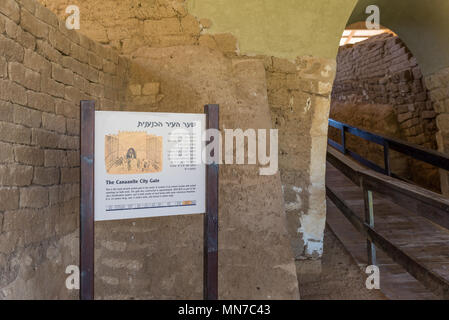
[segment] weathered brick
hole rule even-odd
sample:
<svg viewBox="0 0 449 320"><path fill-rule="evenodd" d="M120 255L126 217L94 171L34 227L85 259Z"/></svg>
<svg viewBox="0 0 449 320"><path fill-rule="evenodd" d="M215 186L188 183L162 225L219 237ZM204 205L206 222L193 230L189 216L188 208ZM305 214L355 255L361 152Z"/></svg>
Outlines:
<svg viewBox="0 0 449 320"><path fill-rule="evenodd" d="M43 147L52 148L57 148L59 144L60 138L58 134L54 132L47 131L42 129L37 129L33 128L32 131L32 144L35 145Z"/></svg>
<svg viewBox="0 0 449 320"><path fill-rule="evenodd" d="M41 125L42 119L41 112L39 111L16 105L15 107L14 105L14 122L17 124L23 125L29 127L35 128L39 128Z"/></svg>
<svg viewBox="0 0 449 320"><path fill-rule="evenodd" d="M11 164L5 165L0 165L0 185L5 186L25 186L30 185L32 180L33 174L33 168L34 167L30 166Z"/></svg>
<svg viewBox="0 0 449 320"><path fill-rule="evenodd" d="M0 100L0 121L11 122L13 122L13 114L14 110L13 105L9 102Z"/></svg>
<svg viewBox="0 0 449 320"><path fill-rule="evenodd" d="M78 119L80 118L80 114L79 103L74 101L70 102L66 100L58 99L56 99L55 111L57 115L58 114L63 115L68 118L73 118Z"/></svg>
<svg viewBox="0 0 449 320"><path fill-rule="evenodd" d="M9 163L14 162L14 156L13 147L11 144L7 143L0 142L0 163Z"/></svg>
<svg viewBox="0 0 449 320"><path fill-rule="evenodd" d="M2 57L0 57L0 78L6 78L8 76L7 67L7 63L6 58Z"/></svg>
<svg viewBox="0 0 449 320"><path fill-rule="evenodd" d="M10 79L27 88L36 91L40 91L40 74L30 69L26 68L23 64L15 62L10 62L8 65L8 71Z"/></svg>
<svg viewBox="0 0 449 320"><path fill-rule="evenodd" d="M43 208L49 205L49 198L48 189L44 187L32 186L34 187L20 188L20 208Z"/></svg>
<svg viewBox="0 0 449 320"><path fill-rule="evenodd" d="M22 10L22 13L20 22L23 29L29 32L38 38L42 38L44 39L48 38L49 30L49 26L45 23L41 21L34 16L26 10Z"/></svg>
<svg viewBox="0 0 449 320"><path fill-rule="evenodd" d="M67 69L63 68L59 65L54 63L52 63L52 78L57 81L63 83L67 85L73 85L73 82L74 76L73 72Z"/></svg>
<svg viewBox="0 0 449 320"><path fill-rule="evenodd" d="M41 80L42 91L51 95L55 97L59 97L63 98L65 94L65 88L64 84L57 82L52 79L46 78L41 78L42 82Z"/></svg>
<svg viewBox="0 0 449 320"><path fill-rule="evenodd" d="M413 113L409 112L406 113L400 114L399 114L397 118L398 118L398 122L401 123L402 123L412 118L413 117Z"/></svg>
<svg viewBox="0 0 449 320"><path fill-rule="evenodd" d="M79 135L80 133L80 121L77 119L68 119L66 120L67 128L67 133L70 135Z"/></svg>
<svg viewBox="0 0 449 320"><path fill-rule="evenodd" d="M89 61L88 52L89 51L75 43L71 43L71 45L70 52L71 52L70 56L82 63L88 63Z"/></svg>
<svg viewBox="0 0 449 320"><path fill-rule="evenodd" d="M78 183L80 180L80 172L79 168L61 168L61 182L62 184L69 183Z"/></svg>
<svg viewBox="0 0 449 320"><path fill-rule="evenodd" d="M82 100L82 95L79 89L76 88L72 86L66 86L65 89L65 99L69 101L78 102L81 100Z"/></svg>
<svg viewBox="0 0 449 320"><path fill-rule="evenodd" d="M66 151L62 150L45 150L44 153L45 157L45 161L44 165L47 167L67 167L68 165L67 156Z"/></svg>
<svg viewBox="0 0 449 320"><path fill-rule="evenodd" d="M28 68L41 73L42 76L49 76L51 72L51 63L43 57L40 55L31 50L25 50L24 61L24 65Z"/></svg>
<svg viewBox="0 0 449 320"><path fill-rule="evenodd" d="M0 12L11 19L17 23L20 21L20 8L17 3L13 0L2 0L0 3Z"/></svg>
<svg viewBox="0 0 449 320"><path fill-rule="evenodd" d="M0 253L9 254L14 251L17 247L20 240L20 235L18 232L8 231L7 232L1 233L0 236Z"/></svg>
<svg viewBox="0 0 449 320"><path fill-rule="evenodd" d="M31 140L31 130L28 128L22 126L9 123L5 122L0 122L0 140L7 142L17 143L22 144L29 144Z"/></svg>
<svg viewBox="0 0 449 320"><path fill-rule="evenodd" d="M58 19L54 13L45 7L41 5L37 5L35 11L35 16L39 19L46 22L47 23L54 27L58 27L59 25Z"/></svg>
<svg viewBox="0 0 449 320"><path fill-rule="evenodd" d="M64 116L47 113L43 113L42 116L42 125L44 129L52 131L55 131L59 133L65 133L66 131L66 121Z"/></svg>
<svg viewBox="0 0 449 320"><path fill-rule="evenodd" d="M34 14L36 10L36 7L38 4L39 3L34 0L16 0L21 6L29 12Z"/></svg>
<svg viewBox="0 0 449 320"><path fill-rule="evenodd" d="M58 148L62 149L66 149L73 150L79 149L80 145L79 137L75 136L68 136L64 135L60 137L58 145Z"/></svg>
<svg viewBox="0 0 449 320"><path fill-rule="evenodd" d="M5 25L5 29L6 33L9 38L16 39L20 28L14 21L7 19L6 18Z"/></svg>
<svg viewBox="0 0 449 320"><path fill-rule="evenodd" d="M99 70L101 70L103 69L102 58L101 58L97 55L91 52L88 52L89 65L90 65L95 68Z"/></svg>
<svg viewBox="0 0 449 320"><path fill-rule="evenodd" d="M80 165L80 154L79 150L75 150L77 151L67 151L67 162L69 167L79 167Z"/></svg>
<svg viewBox="0 0 449 320"><path fill-rule="evenodd" d="M21 28L20 29L19 27L16 41L23 47L26 49L33 50L35 50L36 44L36 38L32 35Z"/></svg>
<svg viewBox="0 0 449 320"><path fill-rule="evenodd" d="M18 208L19 206L19 190L16 188L8 188L0 187L0 211L14 210Z"/></svg>
<svg viewBox="0 0 449 320"><path fill-rule="evenodd" d="M16 42L13 40L7 38L0 34L0 56L1 56L5 57L7 61L10 61L23 62L24 52L24 48Z"/></svg>
<svg viewBox="0 0 449 320"><path fill-rule="evenodd" d="M14 103L16 103L22 105L26 105L27 103L27 98L26 89L23 87L13 82L9 82L8 86L9 94L9 100Z"/></svg>
<svg viewBox="0 0 449 320"><path fill-rule="evenodd" d="M21 164L31 165L36 166L42 166L44 163L44 150L34 147L19 145L14 147L14 149L15 161Z"/></svg>
<svg viewBox="0 0 449 320"><path fill-rule="evenodd" d="M272 60L273 62L273 66L274 70L278 72L289 73L296 73L296 65L292 62L288 61L290 60L275 57L274 56ZM217 39L217 38L215 35L215 39Z"/></svg>
<svg viewBox="0 0 449 320"><path fill-rule="evenodd" d="M36 52L52 62L61 63L62 59L62 54L51 46L49 43L43 40L37 40L36 44L37 48Z"/></svg>
<svg viewBox="0 0 449 320"><path fill-rule="evenodd" d="M44 93L40 93L32 91L27 91L28 102L28 106L35 109L46 112L55 112L55 103L53 98L49 95Z"/></svg>
<svg viewBox="0 0 449 320"><path fill-rule="evenodd" d="M71 44L70 40L57 30L51 30L49 35L49 39L50 43L53 47L61 52L65 55L70 55L71 48Z"/></svg>
<svg viewBox="0 0 449 320"><path fill-rule="evenodd" d="M54 185L59 183L60 173L58 168L39 167L35 167L34 170L33 184L45 186Z"/></svg>

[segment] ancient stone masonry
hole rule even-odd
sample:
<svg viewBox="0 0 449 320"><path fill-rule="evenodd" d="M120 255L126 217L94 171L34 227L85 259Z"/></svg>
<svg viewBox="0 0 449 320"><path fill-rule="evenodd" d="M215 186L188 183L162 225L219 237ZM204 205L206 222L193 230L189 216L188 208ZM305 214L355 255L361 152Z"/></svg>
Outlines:
<svg viewBox="0 0 449 320"><path fill-rule="evenodd" d="M99 107L105 109L119 106L126 87L127 63L113 50L97 43L80 34L66 30L64 22L58 20L54 14L35 1L1 0L0 8L0 298L63 298L76 297L76 293L65 290L66 266L78 263L79 179L80 175L79 150L79 100L84 99L96 99Z"/></svg>
<svg viewBox="0 0 449 320"><path fill-rule="evenodd" d="M290 232L296 258L321 257L322 241L325 218L324 184L325 168L320 161L324 161L326 146L327 129L319 121L326 121L330 101L329 97L335 72L335 61L310 57L302 57L293 62L275 57L260 55L249 57L240 54L237 39L230 33L213 34L208 31L213 23L205 17L194 17L186 10L186 0L170 1L166 0L148 1L127 0L119 3L111 0L102 1L101 10L95 10L99 6L97 0L38 0L62 18L66 18L65 8L70 4L78 5L82 13L82 24L80 32L102 43L108 44L131 58L138 48L195 45L222 52L225 56L235 59L257 59L263 62L266 72L269 103L274 126L280 130L279 140L281 141L280 164L286 207L288 215ZM165 107L169 99L166 89L136 65L132 65L132 75L125 99L127 108L136 111L157 111ZM191 72L186 65L183 72ZM180 93L170 92L176 95Z"/></svg>
<svg viewBox="0 0 449 320"><path fill-rule="evenodd" d="M448 91L449 83L449 68L445 68L436 73L433 74L426 77L425 81L431 97L434 104L434 108L437 115L436 120L438 129L437 136L438 148L440 152L449 153L449 89ZM447 172L441 172L441 187L444 194L449 195L449 182Z"/></svg>
<svg viewBox="0 0 449 320"><path fill-rule="evenodd" d="M66 30L64 22L35 0L1 0L0 6L0 177L0 298L76 298L79 292L66 290L66 266L78 264L78 240L80 176L79 149L80 120L79 100L95 99L99 110L201 112L205 103L221 103L221 122L228 128L271 128L263 57L253 58L237 57L237 41L232 35L209 36L203 41L193 26L192 17L184 13L182 1L154 1L156 8L140 8L137 1L129 1L137 6L128 11L153 15L151 19L137 18L138 24L151 25L148 38L153 47L184 45L170 48L145 48L126 57L80 33ZM300 298L292 253L288 241L279 175L263 177L258 175L259 165L222 167L221 173L220 298ZM96 298L201 298L202 258L202 216L190 216L145 220L96 223ZM111 37L120 41L102 41L124 52L137 48L126 44L147 37L141 29L126 29L103 22ZM131 162L136 162L143 150L158 148L150 138L145 146L116 151L117 143L110 138L111 151L120 157L126 152ZM103 10L99 10L97 1L87 1L89 12L104 15L116 1L105 1ZM101 29L98 24L82 29L94 34ZM110 12L115 24L119 21L131 22ZM282 63L268 58L267 68ZM123 38L134 32L141 32L137 38ZM177 32L179 26L191 37ZM179 10L169 9L179 3ZM201 25L206 26L210 22L202 20Z"/></svg>
<svg viewBox="0 0 449 320"><path fill-rule="evenodd" d="M337 59L337 73L332 94L332 103L375 104L392 105L397 115L403 138L410 142L432 149L436 149L435 133L436 133L435 114L433 106L421 72L416 60L408 50L404 43L398 37L388 34L373 37L366 41L353 45L342 47L339 52Z"/></svg>
<svg viewBox="0 0 449 320"><path fill-rule="evenodd" d="M331 117L340 117L336 119L357 126L361 126L368 130L373 129L370 125L368 119L363 123L356 119L363 108L367 110L368 106L379 109L377 116L381 116L386 113L380 109L386 110L391 107L397 121L384 121L379 124L372 124L377 132L393 136L429 149L436 149L436 114L432 100L420 69L415 59L401 40L396 36L389 34L383 34L357 44L341 47L337 59L337 72L332 94ZM409 159L409 172L404 172L407 178L411 179L417 183L435 190L439 190L438 173L436 169L425 164ZM378 162L381 148L371 154L371 161ZM344 111L345 107L351 109L353 113ZM397 160L401 157L393 153L393 157ZM403 167L404 163L401 159L401 165L396 167ZM364 106L358 110L354 106ZM398 130L392 129L398 125ZM364 143L360 141L356 143Z"/></svg>
<svg viewBox="0 0 449 320"><path fill-rule="evenodd" d="M82 14L82 26L80 32L101 43L110 45L125 54L130 54L143 47L166 47L186 45L196 45L200 44L217 48L221 51L235 52L235 39L231 34L208 35L203 32L211 26L211 22L206 19L198 19L187 12L185 0L151 0L147 1L133 0L118 2L114 0L101 0L101 10L99 10L100 5L97 0L38 0L62 18L68 16L65 12L66 7L70 5L78 5Z"/></svg>

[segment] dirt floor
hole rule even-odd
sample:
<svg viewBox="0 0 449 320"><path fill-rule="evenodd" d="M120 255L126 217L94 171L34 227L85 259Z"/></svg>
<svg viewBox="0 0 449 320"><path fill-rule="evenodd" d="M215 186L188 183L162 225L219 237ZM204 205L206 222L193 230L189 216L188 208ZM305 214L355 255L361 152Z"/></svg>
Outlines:
<svg viewBox="0 0 449 320"><path fill-rule="evenodd" d="M330 229L326 226L324 244L324 251L321 263L318 261L297 261L296 264L297 269L301 299L304 300L384 300L387 298L378 290L368 290L365 285L365 282L368 277L356 263Z"/></svg>

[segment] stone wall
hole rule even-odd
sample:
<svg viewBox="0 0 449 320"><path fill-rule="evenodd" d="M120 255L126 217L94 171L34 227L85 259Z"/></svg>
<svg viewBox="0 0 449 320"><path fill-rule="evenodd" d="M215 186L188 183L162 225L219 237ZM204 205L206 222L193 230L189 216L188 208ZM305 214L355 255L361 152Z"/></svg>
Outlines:
<svg viewBox="0 0 449 320"><path fill-rule="evenodd" d="M0 298L74 298L76 294L65 289L65 266L78 264L79 176L79 100L84 99L96 99L100 109L120 105L120 100L125 93L126 64L118 53L74 32L69 32L53 13L34 1L1 0L0 6L0 222Z"/></svg>
<svg viewBox="0 0 449 320"><path fill-rule="evenodd" d="M231 58L249 58L263 61L266 72L269 103L274 127L280 129L280 166L288 219L288 225L296 258L320 257L322 252L322 241L325 219L324 182L325 170L324 161L326 146L327 129L323 127L321 121L327 121L329 105L329 97L335 72L335 61L310 57L299 57L295 62L271 56L257 55L246 57L240 54L237 39L230 33L213 34L208 30L214 23L205 17L195 17L187 11L187 1L183 0L170 1L166 0L137 1L131 0L123 1L119 4L112 0L103 1L100 9L97 0L38 0L63 18L67 17L65 10L70 3L80 6L81 16L81 32L98 41L111 45L123 53L131 56L139 48L153 47L160 48L187 45L203 46L218 51ZM132 79L126 105L137 110L156 110L164 98L157 84L152 86L150 78L146 85ZM151 92L150 97L142 92ZM301 127L297 126L298 120L302 123Z"/></svg>
<svg viewBox="0 0 449 320"><path fill-rule="evenodd" d="M333 108L351 107L355 105L392 106L400 127L397 137L401 139L424 147L428 149L436 149L436 115L433 103L416 60L401 40L396 36L389 34L383 34L357 44L341 47L337 59L337 72L332 94L331 118L333 114ZM438 191L440 187L438 181L438 172L436 168L408 158L409 169L404 178L410 179L421 185ZM348 118L339 120L352 125L356 125L354 117L347 113ZM376 132L388 134L390 127ZM379 154L371 154L372 158L376 158Z"/></svg>
<svg viewBox="0 0 449 320"><path fill-rule="evenodd" d="M428 89L429 89L431 98L434 103L434 108L437 115L436 119L438 131L437 134L438 150L449 155L449 89L448 91L449 83L449 67L426 77L425 81ZM449 195L449 177L447 172L441 170L441 188L444 195Z"/></svg>
<svg viewBox="0 0 449 320"><path fill-rule="evenodd" d="M131 56L125 57L79 33L66 30L64 22L34 0L4 0L0 5L0 100L2 111L0 121L0 146L2 150L0 161L0 231L0 298L10 299L19 298L76 298L78 292L65 289L65 267L78 264L79 184L79 100L95 99L100 110L201 112L205 103L220 103L220 116L226 128L261 128L270 129L271 125L264 65L261 59L235 58L236 40L232 37L221 37L235 46L210 49L221 42L210 36L207 46L185 46L166 49L143 49ZM299 295L295 266L287 235L279 175L259 177L258 166L227 166L221 168L220 198L220 298L298 299ZM96 298L154 299L159 298L202 298L202 216L195 216L160 218L96 223Z"/></svg>

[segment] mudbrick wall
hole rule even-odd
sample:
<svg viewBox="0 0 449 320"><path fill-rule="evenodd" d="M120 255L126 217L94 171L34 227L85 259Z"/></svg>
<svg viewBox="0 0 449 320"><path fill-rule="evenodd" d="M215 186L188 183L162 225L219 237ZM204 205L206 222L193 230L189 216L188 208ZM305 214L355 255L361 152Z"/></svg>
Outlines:
<svg viewBox="0 0 449 320"><path fill-rule="evenodd" d="M201 112L205 103L220 103L222 126L229 128L271 128L265 69L273 67L278 63L271 59L238 57L236 40L232 36L210 37L206 46L188 46L184 43L169 43L170 48L142 48L131 55L122 56L115 50L90 39L81 33L68 31L63 20L58 20L52 12L34 0L1 0L0 9L0 183L0 298L76 298L79 292L67 290L65 284L67 265L78 265L79 199L79 100L95 99L100 110ZM279 174L272 176L259 176L257 166L221 166L220 198L220 298L298 299L299 295L296 272L286 226ZM202 298L202 216L186 216L96 223L96 298ZM156 33L165 35L165 26ZM315 170L311 165L304 170Z"/></svg>
<svg viewBox="0 0 449 320"><path fill-rule="evenodd" d="M79 164L79 100L84 99L96 99L100 108L108 108L119 104L126 86L124 82L127 65L118 53L95 42L80 34L68 31L52 12L34 1L1 0L0 6L0 219L0 298L62 298L75 297L64 287L66 266L78 263L79 181L80 177Z"/></svg>
<svg viewBox="0 0 449 320"><path fill-rule="evenodd" d="M449 67L426 77L425 81L434 105L434 109L437 115L436 119L438 131L437 135L438 151L448 154L449 152L449 132L448 128L449 122L449 92L447 88L449 87ZM449 195L449 176L446 172L441 171L441 189L444 195Z"/></svg>
<svg viewBox="0 0 449 320"><path fill-rule="evenodd" d="M398 125L399 129L393 136L429 149L436 149L436 112L427 86L417 62L405 45L398 37L390 34L383 34L356 44L341 47L337 58L337 72L332 92L331 118L356 126L361 126L368 130L373 129L356 120L363 107L359 111L353 107L371 105L375 108L387 108L391 106L396 119L394 126ZM401 174L419 184L437 191L440 189L438 170L423 163L409 159L404 164L408 165L408 170L402 170ZM388 128L391 122L383 122L384 128L377 126L376 132L390 135L394 128ZM374 152L367 155L369 160L377 161L383 150L369 147ZM360 149L360 140L351 146ZM355 112L343 112L346 107ZM337 135L332 129L330 134ZM397 155L394 155L395 159L399 159Z"/></svg>
<svg viewBox="0 0 449 320"><path fill-rule="evenodd" d="M222 52L226 57L258 59L262 61L266 71L269 104L273 127L279 129L280 152L279 161L289 232L296 259L319 258L322 254L325 217L325 192L324 188L325 168L325 157L327 129L321 121L327 121L332 84L335 74L335 61L312 57L299 57L294 61L261 55L246 57L240 53L237 39L230 33L212 34L208 30L214 23L205 17L196 17L187 12L187 0L128 0L119 2L111 0L102 1L101 5L95 0L38 0L62 18L68 17L65 10L68 5L74 4L79 6L81 13L81 27L80 32L99 42L110 45L122 53L130 56L140 48L150 47L155 48L190 45L205 47ZM148 85L146 89L136 80L130 79L132 94L128 96L127 106L148 110L163 100L165 95L160 92L150 97L142 97L141 93L150 91L155 92L162 89L156 85Z"/></svg>

